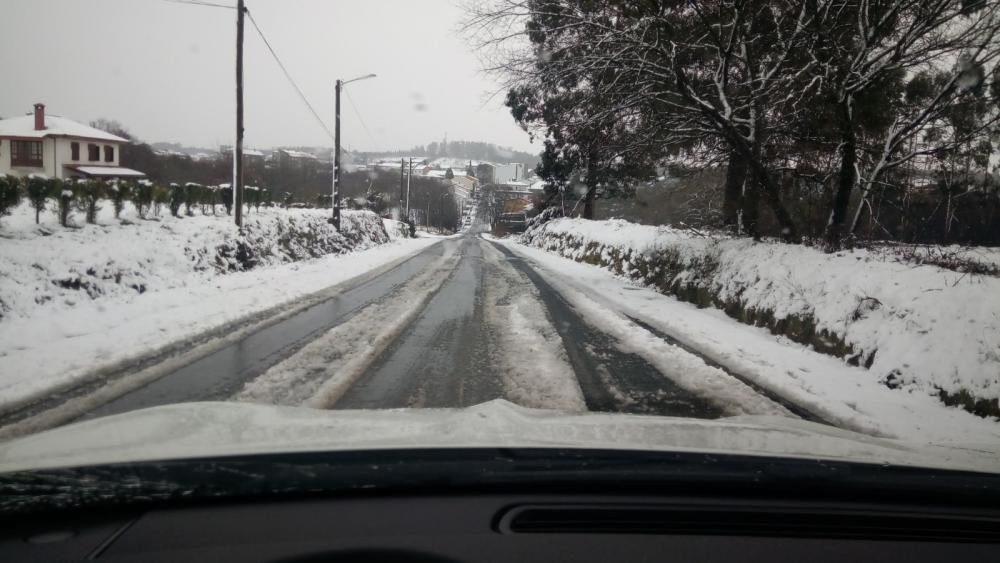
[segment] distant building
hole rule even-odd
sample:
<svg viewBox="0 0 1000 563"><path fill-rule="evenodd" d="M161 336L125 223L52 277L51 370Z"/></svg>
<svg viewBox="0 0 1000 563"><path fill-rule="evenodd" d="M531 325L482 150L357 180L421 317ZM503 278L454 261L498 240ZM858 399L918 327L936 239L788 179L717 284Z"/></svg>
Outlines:
<svg viewBox="0 0 1000 563"><path fill-rule="evenodd" d="M38 174L51 178L65 179L72 178L142 178L146 175L142 172L119 166L120 147L129 140L57 115L46 115L44 104L36 103L32 114L0 120L0 174L19 176Z"/></svg>
<svg viewBox="0 0 1000 563"><path fill-rule="evenodd" d="M254 149L243 149L243 157L244 161L249 162L263 162L265 158L265 155L262 151Z"/></svg>
<svg viewBox="0 0 1000 563"><path fill-rule="evenodd" d="M313 154L301 151L288 149L278 149L277 151L279 159L284 158L295 160L300 160L315 161L319 160L317 156Z"/></svg>
<svg viewBox="0 0 1000 563"><path fill-rule="evenodd" d="M506 184L512 182L516 182L524 179L525 173L525 167L523 163L498 164L482 162L475 166L475 172L476 176L482 184Z"/></svg>
<svg viewBox="0 0 1000 563"><path fill-rule="evenodd" d="M460 209L463 208L478 186L478 179L463 175L457 175L450 180L450 191Z"/></svg>
<svg viewBox="0 0 1000 563"><path fill-rule="evenodd" d="M510 163L508 164L500 164L494 165L494 174L493 183L500 184L505 184L513 182L517 182L524 179L524 173L525 169L523 163Z"/></svg>

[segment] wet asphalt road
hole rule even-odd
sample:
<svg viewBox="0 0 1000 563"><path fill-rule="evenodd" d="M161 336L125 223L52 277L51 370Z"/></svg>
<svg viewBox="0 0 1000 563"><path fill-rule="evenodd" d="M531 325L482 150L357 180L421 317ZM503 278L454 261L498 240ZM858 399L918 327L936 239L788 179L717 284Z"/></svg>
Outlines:
<svg viewBox="0 0 1000 563"><path fill-rule="evenodd" d="M385 350L372 369L335 403L334 408L463 407L502 397L502 385L489 360L494 341L484 321L482 291L483 264L482 239L464 236L459 243L461 259L447 280L405 334Z"/></svg>
<svg viewBox="0 0 1000 563"><path fill-rule="evenodd" d="M460 407L504 397L502 375L496 368L495 354L518 352L496 350L498 339L495 333L503 328L488 325L484 320L484 276L494 276L496 266L483 260L484 245L493 245L513 268L523 273L536 290L550 320L559 334L589 410L709 418L721 417L722 411L711 403L678 387L640 357L618 351L598 329L585 323L567 302L526 263L504 247L470 236L460 240L461 259L454 271L409 330L383 353L374 367L334 404L335 408ZM514 292L530 291L527 286L514 288Z"/></svg>
<svg viewBox="0 0 1000 563"><path fill-rule="evenodd" d="M587 410L707 418L723 416L723 408L672 383L669 373L663 373L639 356L619 350L614 340L589 323L530 265L506 248L471 234L441 241L380 275L357 281L338 295L251 334L147 384L93 408L78 420L120 413L151 406L190 401L229 400L247 384L334 327L350 321L363 308L401 297L399 289L443 259L441 255L457 253L443 281L413 320L394 339L377 352L377 357L328 408L463 407L498 398L512 399L500 366L503 354L519 354L518 349L503 349L503 331L513 330L494 313L518 295L531 294L537 315L557 333L566 360ZM491 280L506 278L505 296L489 290ZM543 366L527 366L521 377L532 378Z"/></svg>

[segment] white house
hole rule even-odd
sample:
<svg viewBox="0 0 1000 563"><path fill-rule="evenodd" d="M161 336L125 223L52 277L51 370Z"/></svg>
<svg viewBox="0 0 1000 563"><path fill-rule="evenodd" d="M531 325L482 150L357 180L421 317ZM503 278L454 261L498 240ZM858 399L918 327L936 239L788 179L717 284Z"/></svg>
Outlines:
<svg viewBox="0 0 1000 563"><path fill-rule="evenodd" d="M96 177L100 178L145 177L144 173L119 166L120 148L127 140L104 131L55 115L46 115L44 104L36 103L32 114L0 120L0 174L19 176L37 174L59 179Z"/></svg>

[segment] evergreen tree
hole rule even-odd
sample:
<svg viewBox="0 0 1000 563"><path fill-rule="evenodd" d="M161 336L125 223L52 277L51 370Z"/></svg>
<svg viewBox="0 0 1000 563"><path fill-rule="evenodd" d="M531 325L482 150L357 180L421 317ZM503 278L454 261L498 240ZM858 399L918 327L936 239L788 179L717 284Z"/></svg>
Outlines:
<svg viewBox="0 0 1000 563"><path fill-rule="evenodd" d="M156 217L160 216L163 206L169 204L171 201L171 190L168 186L157 185L153 187L152 193L154 214Z"/></svg>
<svg viewBox="0 0 1000 563"><path fill-rule="evenodd" d="M119 219L124 206L125 201L131 197L133 187L130 183L120 180L113 180L108 187L106 192L112 203L115 218Z"/></svg>
<svg viewBox="0 0 1000 563"><path fill-rule="evenodd" d="M2 174L0 174L0 218L11 213L9 212L20 203L21 197L21 193L18 181L14 177Z"/></svg>
<svg viewBox="0 0 1000 563"><path fill-rule="evenodd" d="M41 212L45 211L48 198L52 195L48 180L41 177L31 175L23 179L25 190L31 206L35 211L35 221L38 225Z"/></svg>
<svg viewBox="0 0 1000 563"><path fill-rule="evenodd" d="M169 189L169 208L172 216L176 217L180 217L179 213L182 205L184 204L186 197L186 191L184 187L176 183L171 183Z"/></svg>
<svg viewBox="0 0 1000 563"><path fill-rule="evenodd" d="M88 181L77 182L75 186L77 195L77 208L85 213L85 219L87 223L92 224L96 223L97 214L101 208L99 205L100 199L105 196L106 187L103 181L97 180L86 180Z"/></svg>
<svg viewBox="0 0 1000 563"><path fill-rule="evenodd" d="M135 207L140 218L145 220L153 203L153 185L151 181L147 180L139 180L132 191L131 195L133 204Z"/></svg>
<svg viewBox="0 0 1000 563"><path fill-rule="evenodd" d="M69 227L72 207L76 196L73 183L69 182L65 182L58 179L52 179L46 181L51 195L58 201L58 215L60 224L64 227Z"/></svg>
<svg viewBox="0 0 1000 563"><path fill-rule="evenodd" d="M218 187L217 196L219 200L225 207L227 215L232 215L233 199L233 190L230 184L223 184Z"/></svg>
<svg viewBox="0 0 1000 563"><path fill-rule="evenodd" d="M193 208L198 202L200 185L190 182L189 182L184 185L184 203L186 216L191 217L194 215Z"/></svg>

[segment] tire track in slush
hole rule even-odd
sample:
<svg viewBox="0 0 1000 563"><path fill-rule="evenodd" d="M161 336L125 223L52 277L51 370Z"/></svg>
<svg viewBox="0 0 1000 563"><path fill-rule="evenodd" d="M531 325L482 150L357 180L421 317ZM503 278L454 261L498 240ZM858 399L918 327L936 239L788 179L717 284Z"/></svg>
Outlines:
<svg viewBox="0 0 1000 563"><path fill-rule="evenodd" d="M230 399L235 401L294 406L303 405L320 408L328 407L362 374L388 345L407 329L431 297L452 274L459 260L454 243L446 240L444 254L417 276L381 299L365 307L349 320L331 329L308 344L294 355L273 366L260 376L249 382Z"/></svg>
<svg viewBox="0 0 1000 563"><path fill-rule="evenodd" d="M420 317L400 340L390 347L368 373L335 404L335 408L440 407L463 407L502 397L523 406L575 411L585 410L581 393L557 334L544 314L544 308L536 299L533 285L495 257L496 252L480 238L464 237L462 245L463 259L453 275L428 304Z"/></svg>
<svg viewBox="0 0 1000 563"><path fill-rule="evenodd" d="M491 243L491 247L534 284L559 334L581 387L588 409L593 411L703 418L717 418L728 414L719 405L676 384L639 354L622 351L615 340L584 321L571 305L532 268L511 251L503 246Z"/></svg>

